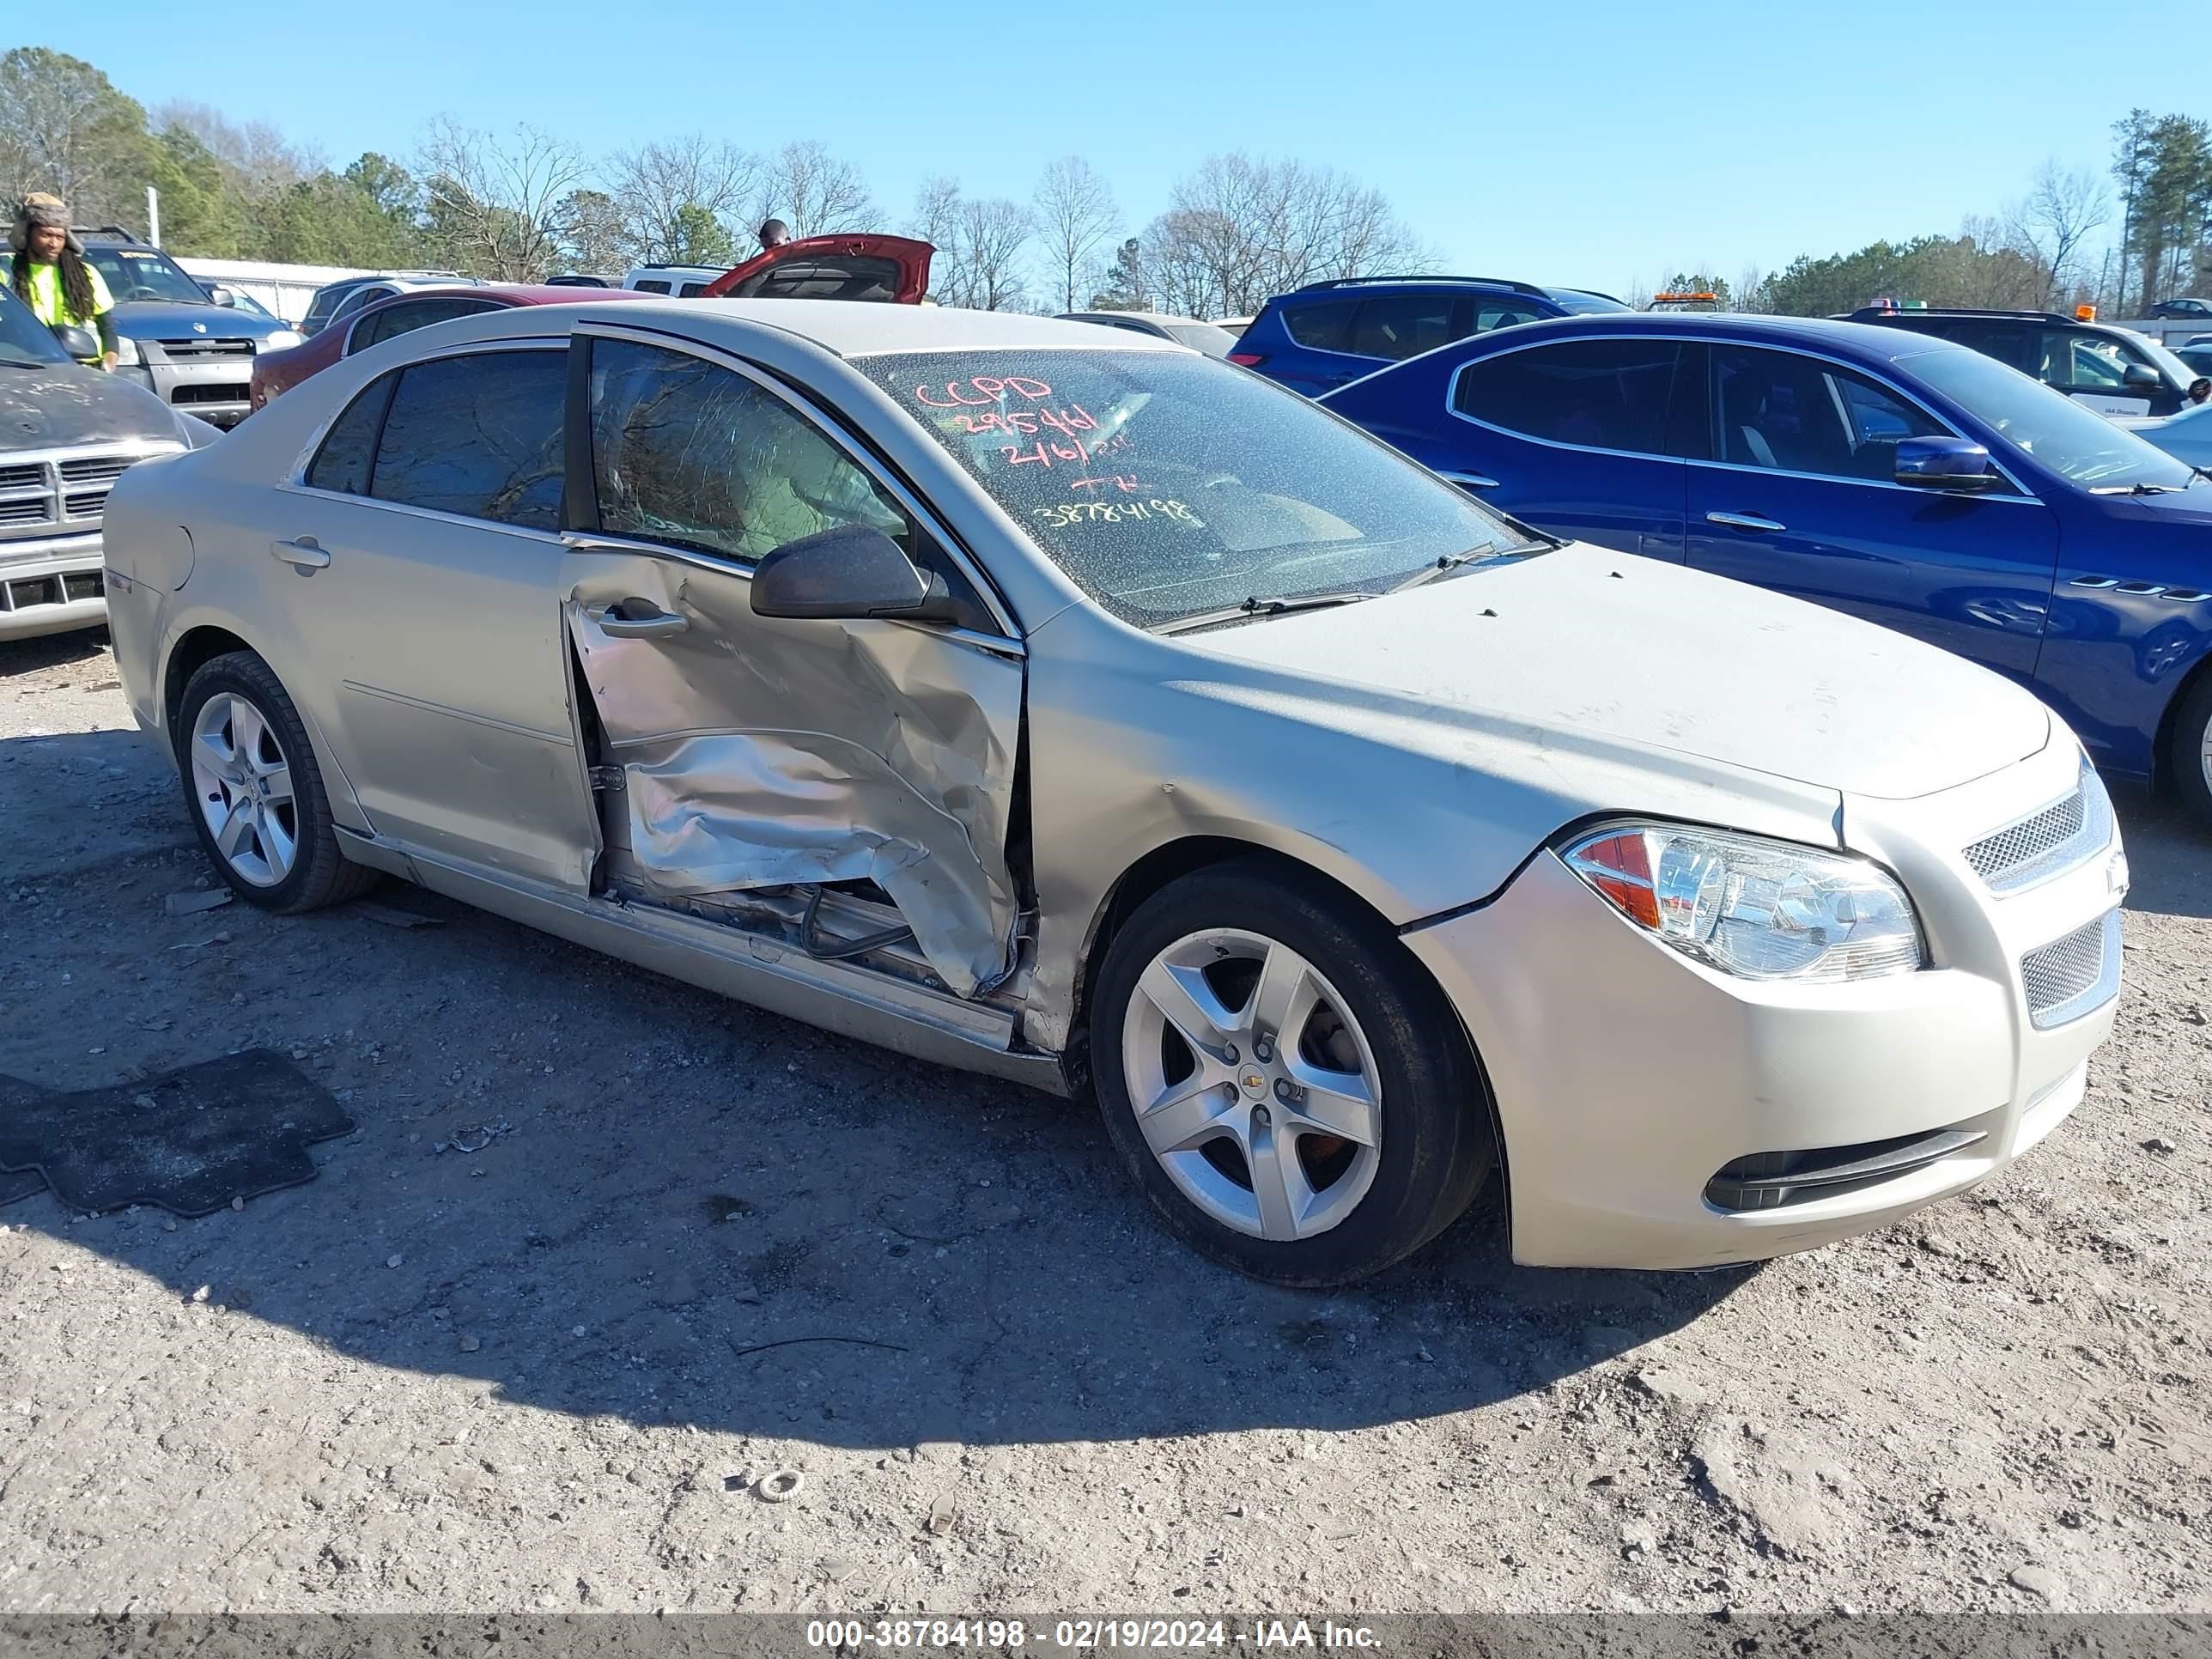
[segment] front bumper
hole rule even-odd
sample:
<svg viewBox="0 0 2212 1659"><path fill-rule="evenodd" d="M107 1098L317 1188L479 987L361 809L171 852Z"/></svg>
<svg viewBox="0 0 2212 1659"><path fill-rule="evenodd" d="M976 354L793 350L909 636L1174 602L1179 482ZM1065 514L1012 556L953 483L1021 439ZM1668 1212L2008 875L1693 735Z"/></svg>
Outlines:
<svg viewBox="0 0 2212 1659"><path fill-rule="evenodd" d="M137 365L119 367L116 372L132 378L173 407L227 428L235 425L251 413L250 386L254 359L251 355L195 361L174 361L163 355L158 343L138 342L143 362Z"/></svg>
<svg viewBox="0 0 2212 1659"><path fill-rule="evenodd" d="M33 540L0 543L0 641L21 640L99 625L106 620L101 533L97 531Z"/></svg>
<svg viewBox="0 0 2212 1659"><path fill-rule="evenodd" d="M1515 1260L1535 1265L1685 1269L1808 1249L1881 1224L1975 1184L2045 1137L2083 1098L2087 1058L2111 1030L2118 991L2048 1030L2034 1028L2021 959L2114 911L2124 865L2118 841L2065 874L2007 898L1993 897L1955 849L2062 793L2078 762L2062 736L2044 756L1927 802L1845 802L1845 841L1895 871L1919 906L1936 966L1917 973L1854 983L1808 987L1747 981L1710 970L1649 938L1591 892L1553 853L1542 852L1491 905L1405 935L1459 1010L1487 1068L1500 1114ZM1801 1164L1874 1176L1826 1186L1759 1179Z"/></svg>

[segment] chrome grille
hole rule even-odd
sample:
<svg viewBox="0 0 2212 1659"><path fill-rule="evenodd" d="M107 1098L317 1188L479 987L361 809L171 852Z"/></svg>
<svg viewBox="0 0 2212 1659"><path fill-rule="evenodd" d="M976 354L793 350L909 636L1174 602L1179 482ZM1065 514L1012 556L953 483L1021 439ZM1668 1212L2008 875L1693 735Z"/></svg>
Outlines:
<svg viewBox="0 0 2212 1659"><path fill-rule="evenodd" d="M251 338L220 337L191 337L174 339L162 339L158 342L165 355L173 361L187 361L215 358L252 357L254 354L254 343Z"/></svg>
<svg viewBox="0 0 2212 1659"><path fill-rule="evenodd" d="M2095 772L2084 762L2077 787L2067 796L1992 833L1963 849L1964 859L1993 892L2014 893L2077 867L2105 849L2112 838L2113 817L2108 797Z"/></svg>
<svg viewBox="0 0 2212 1659"><path fill-rule="evenodd" d="M111 483L126 470L135 458L122 456L94 456L64 459L59 465L60 476L65 483L76 485L93 483Z"/></svg>
<svg viewBox="0 0 2212 1659"><path fill-rule="evenodd" d="M33 461L11 460L0 469L0 536L15 538L65 527L75 532L88 529L100 520L112 482L144 454L174 448L174 445L159 445L140 449L49 453Z"/></svg>
<svg viewBox="0 0 2212 1659"><path fill-rule="evenodd" d="M2122 948L2120 913L2118 909L2026 955L2021 970L2033 1026L2039 1030L2062 1024L2100 1007L2118 991Z"/></svg>

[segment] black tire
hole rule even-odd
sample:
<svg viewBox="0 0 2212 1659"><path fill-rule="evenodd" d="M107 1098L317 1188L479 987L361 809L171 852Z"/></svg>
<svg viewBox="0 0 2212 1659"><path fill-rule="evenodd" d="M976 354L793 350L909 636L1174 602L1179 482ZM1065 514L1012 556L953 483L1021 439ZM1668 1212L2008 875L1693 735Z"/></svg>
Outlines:
<svg viewBox="0 0 2212 1659"><path fill-rule="evenodd" d="M1267 1282L1304 1288L1341 1285L1368 1277L1421 1248L1466 1212L1498 1164L1488 1087L1453 1009L1386 927L1316 882L1262 859L1216 866L1175 881L1140 905L1112 938L1097 981L1091 1013L1091 1066L1099 1106L1109 1136L1170 1231L1204 1255ZM1280 942L1316 966L1341 997L1370 1044L1381 1084L1382 1133L1371 1183L1346 1217L1323 1232L1289 1241L1259 1238L1206 1212L1175 1183L1144 1139L1124 1071L1124 1018L1141 975L1159 953L1193 933L1216 927L1243 930Z"/></svg>
<svg viewBox="0 0 2212 1659"><path fill-rule="evenodd" d="M2167 760L2178 793L2200 830L2212 830L2212 778L2207 775L2212 763L2207 757L2208 728L2212 728L2212 672L2199 676L2176 710Z"/></svg>
<svg viewBox="0 0 2212 1659"><path fill-rule="evenodd" d="M304 913L356 896L377 884L380 872L345 859L337 838L314 750L294 702L266 662L248 651L214 657L197 670L186 683L172 734L188 814L204 851L234 895L252 905L279 915ZM219 848L198 801L190 746L194 724L208 701L222 693L238 696L250 703L274 732L290 774L295 857L291 868L280 882L264 885L246 879L235 871Z"/></svg>

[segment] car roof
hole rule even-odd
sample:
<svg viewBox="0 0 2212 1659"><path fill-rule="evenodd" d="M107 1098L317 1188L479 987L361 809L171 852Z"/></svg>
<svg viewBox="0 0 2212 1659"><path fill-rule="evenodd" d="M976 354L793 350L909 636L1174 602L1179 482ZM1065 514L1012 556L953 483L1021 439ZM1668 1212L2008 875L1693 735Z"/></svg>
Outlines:
<svg viewBox="0 0 2212 1659"><path fill-rule="evenodd" d="M1826 319L1727 313L1621 313L1589 314L1537 321L1473 337L1471 342L1505 348L1540 339L1628 333L1727 338L1753 344L1763 341L1853 355L1869 360L1892 361L1935 351L1971 352L1971 349L1942 337L1871 324Z"/></svg>
<svg viewBox="0 0 2212 1659"><path fill-rule="evenodd" d="M675 324L726 317L775 327L846 357L907 352L979 350L1003 348L1078 348L1095 350L1182 351L1174 343L1138 332L1027 314L867 301L803 299L683 299L647 295L622 305L624 321L642 324L659 314ZM562 302L575 305L575 290L569 290Z"/></svg>
<svg viewBox="0 0 2212 1659"><path fill-rule="evenodd" d="M1411 275L1337 279L1312 283L1271 298L1268 304L1287 300L1354 297L1371 294L1443 289L1505 292L1556 300L1560 295L1607 296L1592 290L1535 283L1510 277L1414 274Z"/></svg>
<svg viewBox="0 0 2212 1659"><path fill-rule="evenodd" d="M544 284L483 283L473 285L437 285L427 287L410 287L363 308L363 314L403 300L412 301L442 298L500 299L515 305L576 304L582 290L574 286ZM616 295L627 304L633 298L633 290L611 289L592 291L593 301Z"/></svg>

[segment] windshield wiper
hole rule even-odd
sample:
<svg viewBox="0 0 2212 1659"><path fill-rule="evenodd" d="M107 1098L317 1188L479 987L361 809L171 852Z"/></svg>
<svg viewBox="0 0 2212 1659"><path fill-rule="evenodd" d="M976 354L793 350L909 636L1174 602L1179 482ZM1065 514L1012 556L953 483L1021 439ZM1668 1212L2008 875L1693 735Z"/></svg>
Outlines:
<svg viewBox="0 0 2212 1659"><path fill-rule="evenodd" d="M1419 586L1450 571L1473 564L1553 550L1561 544L1547 538L1510 546L1483 548L1459 554L1443 556L1384 592L1391 595Z"/></svg>
<svg viewBox="0 0 2212 1659"><path fill-rule="evenodd" d="M1251 596L1235 606L1187 617L1156 630L1163 634L1177 634L1204 627L1254 618L1273 617L1290 612L1341 605L1376 597L1368 592L1346 592L1286 597Z"/></svg>
<svg viewBox="0 0 2212 1659"><path fill-rule="evenodd" d="M2165 485L2140 481L2130 485L2092 486L2089 493L2110 495L2144 495L2167 493L2179 493L2187 486Z"/></svg>

